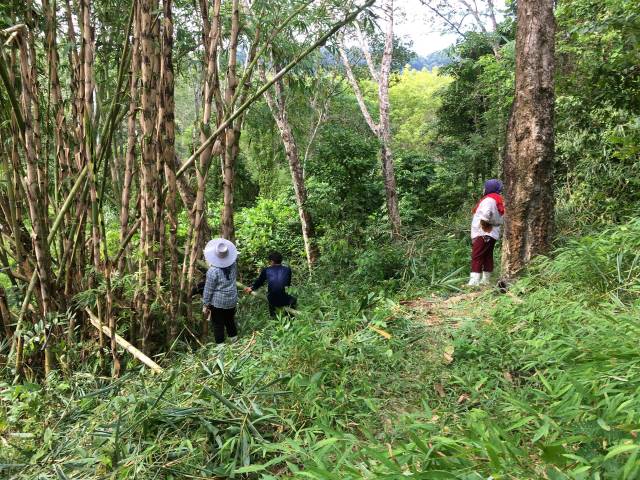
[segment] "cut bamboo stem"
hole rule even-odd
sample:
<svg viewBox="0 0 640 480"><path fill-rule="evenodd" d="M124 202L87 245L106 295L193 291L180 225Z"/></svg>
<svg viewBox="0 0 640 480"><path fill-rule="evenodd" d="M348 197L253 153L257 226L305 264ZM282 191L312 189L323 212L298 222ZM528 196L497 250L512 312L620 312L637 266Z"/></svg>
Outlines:
<svg viewBox="0 0 640 480"><path fill-rule="evenodd" d="M155 373L162 373L163 369L146 355L123 338L116 333L112 333L111 329L105 325L101 325L99 318L88 308L85 310L89 316L92 325L98 329L102 328L102 332L110 338L115 337L116 343L119 345L131 354L138 360L150 368Z"/></svg>

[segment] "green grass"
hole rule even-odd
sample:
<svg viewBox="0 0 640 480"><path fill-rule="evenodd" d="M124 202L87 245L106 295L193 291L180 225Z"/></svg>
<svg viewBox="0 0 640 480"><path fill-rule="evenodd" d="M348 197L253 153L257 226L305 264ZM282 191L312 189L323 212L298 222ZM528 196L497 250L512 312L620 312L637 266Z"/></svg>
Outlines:
<svg viewBox="0 0 640 480"><path fill-rule="evenodd" d="M264 305L243 299L241 319L242 341L220 354L211 346L193 351L176 351L161 361L168 370L158 377L133 369L116 381L86 372L51 378L44 384L0 385L0 476L10 478L207 478L214 477L353 479L359 478L552 479L632 479L640 476L640 359L637 339L640 332L640 226L639 220L567 244L550 259L540 259L506 297L489 292L450 304L441 302L458 286L467 246L463 237L417 240L411 258L393 277L367 284L362 278L368 264L378 269L380 258L373 253L332 289L331 274L312 280L298 291L305 310L297 319L269 320ZM399 300L440 292L434 305L402 306ZM375 332L371 326L393 334L390 340Z"/></svg>

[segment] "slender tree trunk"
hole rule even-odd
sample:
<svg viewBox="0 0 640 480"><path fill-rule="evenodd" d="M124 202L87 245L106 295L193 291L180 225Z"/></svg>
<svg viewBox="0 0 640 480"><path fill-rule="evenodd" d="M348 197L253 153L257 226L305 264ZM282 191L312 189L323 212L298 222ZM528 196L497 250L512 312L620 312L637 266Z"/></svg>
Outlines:
<svg viewBox="0 0 640 480"><path fill-rule="evenodd" d="M199 139L203 142L208 138L214 98L216 103L218 117L222 115L222 105L220 99L220 93L218 69L218 51L222 25L220 16L221 0L214 0L212 15L210 20L206 0L201 0L201 13L204 27L203 34L205 49L205 67L203 91L203 113ZM185 282L187 289L180 289L184 296L191 290L197 262L202 257L202 249L205 240L204 231L209 230L206 215L206 204L205 199L207 178L213 155L220 154L220 141L215 144L206 148L199 155L199 167L196 172L197 188L192 211L191 247L189 253L189 259ZM207 318L203 318L201 326L203 336L207 336L208 332ZM187 309L187 317L191 318L191 310Z"/></svg>
<svg viewBox="0 0 640 480"><path fill-rule="evenodd" d="M129 230L129 219L131 188L134 170L136 163L136 147L137 139L136 122L138 98L140 60L139 39L140 21L138 13L139 11L137 8L134 20L130 73L130 99L127 123L127 144L122 189L120 215L120 241L123 242ZM118 260L118 271L123 274L128 263L126 253ZM127 252L131 249L127 248Z"/></svg>
<svg viewBox="0 0 640 480"><path fill-rule="evenodd" d="M81 25L83 16L78 12L73 12L71 0L65 0L65 9L67 28L66 32L68 53L68 61L70 68L70 94L71 114L68 119L67 125L70 130L69 135L69 175L76 174L84 167L83 148L85 138L84 131L84 46L83 42L78 43L74 22L74 18L78 19ZM67 297L84 287L83 283L85 259L84 238L85 234L84 227L87 217L88 203L83 195L74 211L68 211L66 221L68 234L64 236L73 239L64 264L64 290ZM70 325L69 334L69 340L73 339L73 325Z"/></svg>
<svg viewBox="0 0 640 480"><path fill-rule="evenodd" d="M64 108L58 71L59 59L56 36L57 27L56 14L49 0L43 0L43 7L46 13L47 27L47 56L49 64L49 81L51 92L51 109L53 110L55 118L53 127L55 140L55 165L54 170L55 180L55 187L54 196L56 200L56 209L59 202L60 190L60 183L65 180L68 175L68 148L65 135L66 129L66 124L64 114Z"/></svg>
<svg viewBox="0 0 640 480"><path fill-rule="evenodd" d="M152 328L151 305L154 300L153 296L156 267L156 259L154 243L156 222L154 216L157 212L155 198L159 193L157 186L158 182L157 161L157 102L159 67L159 28L154 19L158 6L157 0L140 0L140 14L141 23L140 35L141 49L141 71L142 87L141 100L142 116L141 120L143 137L142 141L141 192L141 246L144 265L143 295L141 318L142 349L148 351L148 344Z"/></svg>
<svg viewBox="0 0 640 480"><path fill-rule="evenodd" d="M399 238L401 228L401 221L399 212L395 173L391 147L390 114L389 87L389 79L393 50L393 27L394 23L393 0L383 0L382 8L387 17L387 28L385 34L385 42L380 70L379 93L380 114L379 129L379 137L381 141L381 154L382 170L385 188L388 213L392 229L392 237Z"/></svg>
<svg viewBox="0 0 640 480"><path fill-rule="evenodd" d="M502 274L508 279L518 274L535 255L546 252L549 248L553 224L553 197L554 119L554 53L555 23L553 10L554 0L519 0L517 13L515 97L509 122L506 147L503 167L506 187L506 205L507 209L502 256Z"/></svg>
<svg viewBox="0 0 640 480"><path fill-rule="evenodd" d="M393 0L383 0L381 7L386 18L385 41L379 75L375 74L373 63L366 44L361 37L360 43L373 78L378 84L379 122L374 121L367 107L361 90L352 69L344 47L339 45L338 50L346 72L347 79L353 90L363 116L368 126L380 142L381 148L380 152L382 172L385 189L386 203L392 236L395 240L400 236L401 228L401 220L399 212L397 190L394 165L391 147L389 81L393 51L393 27L394 23Z"/></svg>
<svg viewBox="0 0 640 480"><path fill-rule="evenodd" d="M77 50L75 29L73 21L73 13L71 7L70 0L65 0L65 9L67 24L68 62L70 66L71 108L71 115L70 119L73 126L74 139L72 151L72 155L75 160L75 168L78 172L82 167L80 159L79 146L82 140L82 135L81 131L82 125L82 117L81 119L82 106L84 102L83 97L84 90L81 85L82 72L82 68L79 55Z"/></svg>
<svg viewBox="0 0 640 480"><path fill-rule="evenodd" d="M48 193L42 182L44 175L39 161L37 143L37 135L33 126L36 121L32 111L39 109L35 97L37 91L32 77L35 71L33 64L37 61L33 54L34 50L27 45L29 35L19 36L21 80L21 103L24 126L24 145L27 168L24 191L26 192L32 229L32 241L35 254L40 288L41 312L44 318L54 311L52 303L51 280L51 262L46 228L47 217L43 198ZM22 339L19 337L16 352L16 372L22 372L23 346ZM49 353L45 351L45 375L49 373L51 364L46 362L50 358ZM45 346L46 351L51 347Z"/></svg>
<svg viewBox="0 0 640 480"><path fill-rule="evenodd" d="M175 145L174 98L174 75L172 59L173 35L172 0L163 0L164 19L163 32L163 54L161 70L162 86L162 93L161 91L163 132L162 140L163 148L165 177L168 185L167 196L167 218L169 230L169 240L168 244L170 264L169 282L170 302L169 311L170 315L169 334L168 338L170 342L178 335L176 319L179 300L178 287L179 263L177 245L177 233L178 225L176 196L177 198L177 187L175 171Z"/></svg>
<svg viewBox="0 0 640 480"><path fill-rule="evenodd" d="M221 224L221 236L235 243L234 203L235 178L235 165L233 153L234 145L236 138L234 130L231 128L226 131L225 138L225 146L223 166L223 206Z"/></svg>
<svg viewBox="0 0 640 480"><path fill-rule="evenodd" d="M97 192L95 164L95 142L93 104L94 93L93 86L93 70L94 52L93 29L91 21L91 0L79 0L80 10L82 42L81 57L83 64L82 76L83 96L84 101L83 108L81 148L82 165L88 165L89 170L88 175L91 217L91 251L95 273L90 276L90 286L95 287L98 274L103 271L100 252L101 244L101 232L99 220L99 209ZM103 306L101 299L97 299L96 304L99 321L104 322ZM105 345L105 339L101 328L99 334L99 344L102 349Z"/></svg>
<svg viewBox="0 0 640 480"><path fill-rule="evenodd" d="M309 268L311 268L317 259L318 252L314 242L314 229L311 215L306 206L307 194L302 167L299 156L299 152L288 117L282 83L279 81L274 84L276 97L269 91L265 92L265 99L279 130L289 164L301 226L306 255ZM266 76L263 69L261 70L262 81L266 82Z"/></svg>

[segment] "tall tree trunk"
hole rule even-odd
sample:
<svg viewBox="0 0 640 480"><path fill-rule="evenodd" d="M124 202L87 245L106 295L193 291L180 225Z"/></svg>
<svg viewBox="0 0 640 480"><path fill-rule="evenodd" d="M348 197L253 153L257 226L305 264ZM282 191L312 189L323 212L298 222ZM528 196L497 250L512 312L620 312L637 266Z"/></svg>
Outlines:
<svg viewBox="0 0 640 480"><path fill-rule="evenodd" d="M210 20L207 0L201 0L201 13L204 27L203 36L205 48L205 67L203 91L203 109L200 138L203 143L208 136L212 114L213 103L215 99L218 118L222 115L222 106L219 82L218 61L218 50L222 27L220 18L221 0L214 0L212 16ZM180 284L186 283L186 288L181 290L183 296L191 290L197 262L202 257L202 248L206 239L204 233L209 230L206 215L206 204L205 199L207 179L212 157L220 153L220 141L213 146L205 148L199 155L199 167L196 171L197 189L193 205L187 205L191 210L192 225L188 267L185 273L187 278ZM208 334L208 321L204 317L200 326L204 337ZM187 317L191 318L190 303L187 302Z"/></svg>
<svg viewBox="0 0 640 480"><path fill-rule="evenodd" d="M72 155L75 160L75 168L78 172L82 167L80 159L79 146L81 144L82 136L81 130L82 126L82 120L81 116L84 90L81 83L82 75L82 64L78 53L75 29L73 21L74 16L72 10L70 0L65 0L65 9L67 25L68 61L70 68L71 106L71 115L70 119L73 126L74 139L73 146Z"/></svg>
<svg viewBox="0 0 640 480"><path fill-rule="evenodd" d="M265 99L279 130L289 164L301 226L306 255L309 268L311 268L317 259L318 252L314 240L314 229L311 215L306 206L307 198L307 193L305 185L303 171L299 156L299 152L288 117L282 82L278 81L274 84L275 90L275 96L269 91L265 92ZM262 68L261 72L262 82L266 82L266 76Z"/></svg>
<svg viewBox="0 0 640 480"><path fill-rule="evenodd" d="M387 211L391 228L391 235L395 240L399 237L401 229L401 220L399 212L395 172L391 147L389 81L393 52L393 27L394 23L393 0L383 0L382 9L386 19L385 41L379 75L375 74L374 67L366 44L362 39L360 43L373 78L378 84L379 122L375 123L366 105L364 97L352 69L344 47L339 45L338 50L346 72L347 79L353 90L364 119L371 130L380 142L381 148L380 153L382 172L385 189Z"/></svg>
<svg viewBox="0 0 640 480"><path fill-rule="evenodd" d="M68 174L68 159L67 155L68 149L65 135L66 127L64 115L64 108L58 71L59 59L56 36L57 26L57 22L55 12L49 0L43 0L43 7L46 13L47 27L47 52L49 75L49 82L51 93L51 109L53 110L55 119L53 127L55 139L55 165L54 170L55 180L55 187L54 196L56 200L56 209L59 202L60 186L61 182L65 179Z"/></svg>
<svg viewBox="0 0 640 480"><path fill-rule="evenodd" d="M526 266L535 255L546 252L549 248L553 224L553 209L554 107L554 47L555 25L552 0L519 0L517 13L515 97L509 122L503 168L506 186L506 197L507 209L502 256L503 275L508 279L513 277Z"/></svg>
<svg viewBox="0 0 640 480"><path fill-rule="evenodd" d="M381 142L381 158L388 213L392 229L392 237L399 238L401 228L401 221L399 212L395 173L391 147L390 114L389 87L389 80L393 50L393 27L394 23L393 0L383 0L382 8L387 17L387 26L385 34L385 42L381 64L379 87L379 104L380 108L379 135Z"/></svg>
<svg viewBox="0 0 640 480"><path fill-rule="evenodd" d="M91 0L80 0L82 45L81 54L83 65L83 72L82 82L84 94L83 115L83 136L81 140L81 154L83 166L88 165L89 171L88 175L91 216L91 248L94 270L94 274L90 276L90 287L95 287L98 274L102 271L101 252L101 232L99 220L99 208L97 190L95 164L95 142L93 104L94 93L93 86L93 66L94 52L93 29L91 21ZM102 299L97 299L96 304L98 317L101 323L104 319ZM105 344L104 333L99 328L99 343L102 349Z"/></svg>
<svg viewBox="0 0 640 480"><path fill-rule="evenodd" d="M70 67L70 95L71 112L67 124L70 130L69 135L69 175L80 172L84 165L83 155L84 133L84 53L82 41L78 44L74 23L74 18L78 19L81 25L82 19L80 14L72 10L72 0L65 0L65 11L67 27L66 32L68 51L68 63ZM64 263L64 274L65 296L70 296L81 288L84 274L85 254L84 241L87 204L85 196L81 196L75 211L68 211L66 220L67 230L65 237L73 239L68 253ZM70 325L69 334L69 339L73 340L73 325Z"/></svg>
<svg viewBox="0 0 640 480"><path fill-rule="evenodd" d="M32 229L32 240L39 280L41 304L41 312L44 318L54 311L51 288L52 284L50 251L47 241L47 215L43 198L47 194L47 190L42 182L44 175L38 155L37 140L34 125L36 121L33 112L38 109L34 76L36 59L33 55L34 49L27 46L29 35L19 37L21 79L22 79L21 97L22 115L24 122L24 145L27 168L24 191L26 192ZM23 348L22 339L18 337L18 343L16 353L16 371L20 373L22 369L22 356ZM51 366L46 360L51 358L48 350L45 354L45 373L48 374ZM50 348L47 344L46 351Z"/></svg>
<svg viewBox="0 0 640 480"><path fill-rule="evenodd" d="M142 311L141 319L142 349L148 351L148 344L152 328L151 305L153 301L154 285L157 259L154 245L156 220L154 216L157 212L155 200L159 192L157 188L158 181L157 162L157 137L156 133L157 119L157 103L159 67L159 30L158 23L154 19L158 6L157 0L141 0L139 13L141 21L140 37L141 47L141 71L142 87L141 98L142 116L141 120L142 128L141 205L141 245L144 271Z"/></svg>

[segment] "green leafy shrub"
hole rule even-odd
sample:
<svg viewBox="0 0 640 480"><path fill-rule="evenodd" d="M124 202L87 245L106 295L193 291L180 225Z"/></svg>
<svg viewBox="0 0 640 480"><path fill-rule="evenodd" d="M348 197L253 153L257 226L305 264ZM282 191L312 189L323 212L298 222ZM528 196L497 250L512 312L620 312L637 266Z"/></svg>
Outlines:
<svg viewBox="0 0 640 480"><path fill-rule="evenodd" d="M266 264L268 253L273 250L279 250L288 261L300 262L304 257L304 248L301 236L297 209L283 194L274 199L260 197L255 206L242 209L236 215L236 225L237 243L243 268L257 268Z"/></svg>

